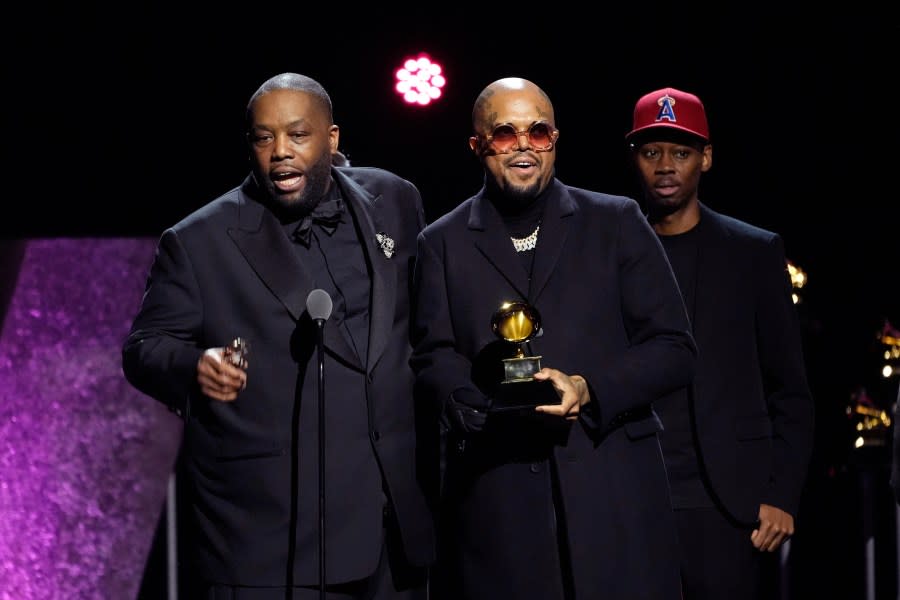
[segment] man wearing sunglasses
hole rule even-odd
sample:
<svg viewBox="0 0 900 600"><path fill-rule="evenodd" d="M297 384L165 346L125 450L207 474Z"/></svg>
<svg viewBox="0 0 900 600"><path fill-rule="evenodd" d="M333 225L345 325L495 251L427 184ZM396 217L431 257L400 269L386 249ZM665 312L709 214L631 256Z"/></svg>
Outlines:
<svg viewBox="0 0 900 600"><path fill-rule="evenodd" d="M455 600L501 599L679 599L676 533L658 439L659 421L650 408L656 398L690 382L696 353L675 279L658 240L634 200L567 186L553 175L559 136L551 99L531 81L506 77L486 86L474 105L471 147L486 173L483 188L420 233L414 274L413 363L421 401L439 404L446 436L439 560L432 590ZM530 307L521 314L540 323L524 347L546 363L526 384L549 382L551 398L520 409L502 410L521 382L502 383L503 362L522 348L496 337L492 325L499 308L518 304Z"/></svg>
<svg viewBox="0 0 900 600"><path fill-rule="evenodd" d="M679 283L700 353L694 383L667 396L655 405L666 428L661 438L679 531L685 600L759 600L774 598L775 552L792 534L813 444L813 404L805 373L799 319L793 304L783 242L779 235L720 214L699 201L700 177L712 167L712 148L704 106L696 95L665 87L642 96L635 105L632 130L625 136L652 226L661 239Z"/></svg>

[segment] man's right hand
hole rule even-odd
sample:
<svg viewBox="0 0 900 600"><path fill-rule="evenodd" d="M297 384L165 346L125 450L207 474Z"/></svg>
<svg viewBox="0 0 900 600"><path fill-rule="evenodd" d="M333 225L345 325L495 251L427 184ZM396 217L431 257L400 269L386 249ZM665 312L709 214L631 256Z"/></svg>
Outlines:
<svg viewBox="0 0 900 600"><path fill-rule="evenodd" d="M212 399L227 402L236 400L239 392L247 386L247 372L222 359L224 348L211 348L206 350L199 360L197 366L197 380L203 393Z"/></svg>

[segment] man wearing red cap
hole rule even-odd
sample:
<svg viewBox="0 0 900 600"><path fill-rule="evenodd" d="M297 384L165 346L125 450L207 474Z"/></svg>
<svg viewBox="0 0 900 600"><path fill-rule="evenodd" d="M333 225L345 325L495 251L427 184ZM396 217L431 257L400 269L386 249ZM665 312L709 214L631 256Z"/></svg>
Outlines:
<svg viewBox="0 0 900 600"><path fill-rule="evenodd" d="M635 105L633 127L626 137L643 192L645 210L666 251L680 287L699 352L694 382L653 404L665 426L661 439L679 531L684 600L754 599L771 598L773 553L791 536L813 445L814 408L805 372L798 315L793 304L782 237L714 211L698 200L700 176L712 167L712 148L704 106L698 97L669 87L642 96Z"/></svg>

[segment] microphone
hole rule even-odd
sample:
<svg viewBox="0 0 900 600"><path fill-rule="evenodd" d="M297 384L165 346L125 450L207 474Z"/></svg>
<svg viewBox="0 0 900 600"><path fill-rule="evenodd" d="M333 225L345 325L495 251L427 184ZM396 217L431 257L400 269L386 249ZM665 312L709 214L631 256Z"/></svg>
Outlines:
<svg viewBox="0 0 900 600"><path fill-rule="evenodd" d="M331 297L325 290L319 289L314 289L309 294L306 301L307 310L313 320L321 324L330 317L333 307L333 302Z"/></svg>
<svg viewBox="0 0 900 600"><path fill-rule="evenodd" d="M319 600L325 600L326 579L325 556L325 407L324 397L325 393L324 368L324 323L331 315L333 307L333 301L329 294L321 289L314 289L309 294L306 301L307 312L317 325L318 375L318 457L319 475L318 479L319 507L319 526L318 530L319 554Z"/></svg>

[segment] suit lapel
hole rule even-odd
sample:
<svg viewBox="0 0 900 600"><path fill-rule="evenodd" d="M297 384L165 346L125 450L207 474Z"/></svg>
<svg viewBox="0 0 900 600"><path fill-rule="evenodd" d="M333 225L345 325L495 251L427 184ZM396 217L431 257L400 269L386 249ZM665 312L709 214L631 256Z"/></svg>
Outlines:
<svg viewBox="0 0 900 600"><path fill-rule="evenodd" d="M569 217L574 214L576 205L564 188L561 183L554 179L551 184L548 194L547 202L541 224L535 251L534 262L529 297L534 304L546 286L558 263L569 232Z"/></svg>
<svg viewBox="0 0 900 600"><path fill-rule="evenodd" d="M394 320L397 290L396 265L385 255L376 238L378 232L391 236L398 233L385 230L379 218L378 204L383 196L373 196L353 180L338 171L333 171L342 191L345 200L357 216L364 251L371 267L372 287L372 295L370 305L368 352L366 370L371 370L377 363L387 346Z"/></svg>
<svg viewBox="0 0 900 600"><path fill-rule="evenodd" d="M507 232L507 228L498 212L484 195L484 188L474 197L470 212L468 226L475 246L492 266L513 286L523 299L528 298L528 275L514 248Z"/></svg>
<svg viewBox="0 0 900 600"><path fill-rule="evenodd" d="M715 241L728 234L722 230L714 213L701 204L701 219L699 223L699 234L695 282L694 306L689 308L693 334L697 340L705 337L707 320L698 317L698 315L717 314L721 311L721 300L715 292L720 286L704 286L704 280L720 280L724 277L727 281L728 275L730 258L727 252L719 251L710 251L711 248L722 248L723 246Z"/></svg>
<svg viewBox="0 0 900 600"><path fill-rule="evenodd" d="M271 292L285 307L294 320L298 321L306 311L306 300L313 287L313 281L309 272L297 256L292 244L276 217L258 202L248 197L242 188L238 229L229 229L228 234L257 275ZM329 327L324 327L324 344L332 352L348 363L361 367L360 362L342 327Z"/></svg>

